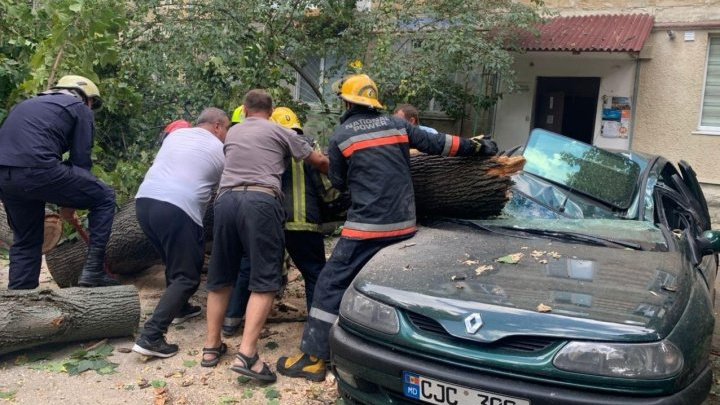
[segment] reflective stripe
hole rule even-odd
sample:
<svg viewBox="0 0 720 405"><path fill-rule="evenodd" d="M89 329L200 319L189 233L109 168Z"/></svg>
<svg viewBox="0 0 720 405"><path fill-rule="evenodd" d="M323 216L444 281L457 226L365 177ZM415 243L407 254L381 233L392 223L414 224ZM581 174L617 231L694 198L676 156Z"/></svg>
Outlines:
<svg viewBox="0 0 720 405"><path fill-rule="evenodd" d="M450 152L452 144L452 136L447 134L445 134L445 140L443 149L441 153L441 156L448 156Z"/></svg>
<svg viewBox="0 0 720 405"><path fill-rule="evenodd" d="M353 144L358 142L398 135L407 135L407 131L403 128L395 129L391 129L374 132L357 135L350 137L346 140L340 143L338 146L341 150L345 150Z"/></svg>
<svg viewBox="0 0 720 405"><path fill-rule="evenodd" d="M320 226L316 224L305 222L287 222L284 229L291 231L303 231L320 232Z"/></svg>
<svg viewBox="0 0 720 405"><path fill-rule="evenodd" d="M306 215L305 208L306 204L305 185L304 163L293 159L291 164L293 184L292 183L293 213L293 222L306 222Z"/></svg>
<svg viewBox="0 0 720 405"><path fill-rule="evenodd" d="M412 234L416 232L417 228L414 226L408 228L391 231L366 231L356 230L348 228L343 228L341 236L348 238L357 239L367 239L386 238L403 236Z"/></svg>
<svg viewBox="0 0 720 405"><path fill-rule="evenodd" d="M369 148L374 147L397 144L409 143L409 139L407 135L395 135L382 138L373 139L354 143L349 147L341 152L345 157L349 157L356 151Z"/></svg>
<svg viewBox="0 0 720 405"><path fill-rule="evenodd" d="M383 231L391 231L408 228L409 227L414 227L417 222L413 219L411 220L405 221L397 223L385 224L373 224L363 223L348 221L345 222L344 227L363 231L370 231L374 232Z"/></svg>
<svg viewBox="0 0 720 405"><path fill-rule="evenodd" d="M337 320L338 316L322 310L315 307L312 307L309 313L309 317L311 317L326 323L333 324Z"/></svg>
<svg viewBox="0 0 720 405"><path fill-rule="evenodd" d="M448 156L456 156L458 152L460 145L460 138L456 136L452 136L452 144L451 149Z"/></svg>

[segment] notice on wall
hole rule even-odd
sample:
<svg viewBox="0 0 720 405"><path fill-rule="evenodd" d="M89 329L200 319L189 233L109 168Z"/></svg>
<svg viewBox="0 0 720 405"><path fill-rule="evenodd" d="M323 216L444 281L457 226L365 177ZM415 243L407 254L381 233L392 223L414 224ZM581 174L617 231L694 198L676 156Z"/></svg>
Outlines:
<svg viewBox="0 0 720 405"><path fill-rule="evenodd" d="M607 96L603 96L603 109L601 127L601 136L608 138L620 138L624 139L628 138L631 122L631 101L630 97L613 97L609 101Z"/></svg>

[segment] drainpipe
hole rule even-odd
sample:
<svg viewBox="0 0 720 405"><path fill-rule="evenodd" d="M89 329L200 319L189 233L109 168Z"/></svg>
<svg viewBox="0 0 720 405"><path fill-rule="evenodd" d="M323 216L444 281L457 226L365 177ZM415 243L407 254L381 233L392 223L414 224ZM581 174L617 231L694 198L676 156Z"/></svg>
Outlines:
<svg viewBox="0 0 720 405"><path fill-rule="evenodd" d="M640 74L640 61L639 54L636 60L635 75L633 87L633 95L631 105L632 110L632 115L630 133L628 137L628 149L632 151L632 144L638 115L637 106L639 84Z"/></svg>

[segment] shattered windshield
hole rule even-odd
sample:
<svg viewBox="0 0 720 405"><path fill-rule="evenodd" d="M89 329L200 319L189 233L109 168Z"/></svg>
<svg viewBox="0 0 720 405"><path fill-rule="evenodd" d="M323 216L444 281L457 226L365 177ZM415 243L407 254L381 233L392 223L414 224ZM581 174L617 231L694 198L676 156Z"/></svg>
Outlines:
<svg viewBox="0 0 720 405"><path fill-rule="evenodd" d="M531 134L523 155L527 161L524 168L525 172L536 175L613 206L625 210L631 206L641 169L637 163L621 155L605 151L601 149L542 129L534 129Z"/></svg>

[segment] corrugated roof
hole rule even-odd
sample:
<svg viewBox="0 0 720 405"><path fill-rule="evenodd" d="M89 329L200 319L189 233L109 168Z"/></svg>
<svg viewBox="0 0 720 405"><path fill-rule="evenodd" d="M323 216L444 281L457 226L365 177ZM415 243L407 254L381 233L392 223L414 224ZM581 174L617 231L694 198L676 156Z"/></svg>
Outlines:
<svg viewBox="0 0 720 405"><path fill-rule="evenodd" d="M626 14L624 15L594 15L559 17L552 19L539 28L540 36L528 39L524 48L529 51L565 51L588 52L639 52L642 48L652 29L654 22L654 17L647 14Z"/></svg>

